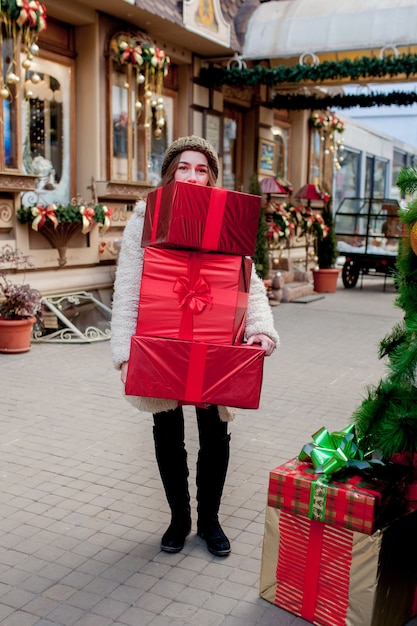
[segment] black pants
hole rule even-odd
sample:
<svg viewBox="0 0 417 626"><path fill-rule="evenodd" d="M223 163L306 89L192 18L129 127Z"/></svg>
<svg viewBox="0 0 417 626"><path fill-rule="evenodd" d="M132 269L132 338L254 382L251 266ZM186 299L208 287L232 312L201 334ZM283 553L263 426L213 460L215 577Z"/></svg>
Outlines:
<svg viewBox="0 0 417 626"><path fill-rule="evenodd" d="M202 525L217 518L219 508L228 466L230 437L228 433L227 422L222 422L219 416L217 406L212 405L208 409L196 408L200 448L198 454L196 479L197 487L197 498L198 524ZM187 455L184 439L184 420L182 406L174 410L154 414L154 437L156 457L168 502L170 506L173 520L181 521L190 518L190 500L188 488L188 474Z"/></svg>

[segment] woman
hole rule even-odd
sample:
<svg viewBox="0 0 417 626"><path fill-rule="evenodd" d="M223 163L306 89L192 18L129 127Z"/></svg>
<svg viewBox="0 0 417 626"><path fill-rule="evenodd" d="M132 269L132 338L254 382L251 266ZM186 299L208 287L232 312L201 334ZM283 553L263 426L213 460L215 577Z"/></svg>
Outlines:
<svg viewBox="0 0 417 626"><path fill-rule="evenodd" d="M171 522L161 541L161 550L173 553L180 551L191 528L191 515L188 479L187 454L184 443L184 421L182 407L174 400L128 397L129 401L140 410L152 412L154 424L153 432L157 462L171 512ZM197 462L197 534L206 541L208 549L213 555L226 556L231 552L230 544L217 519L228 465L230 437L226 423L233 418L233 411L227 407L219 407L212 405L208 408L196 408L200 447ZM121 380L125 384L130 348L130 338L135 332L138 309L144 250L140 247L146 206L145 201L139 201L125 229L114 287L112 323L112 354L115 367L121 370ZM178 138L166 151L161 169L161 186L177 181L206 186L215 186L218 174L218 157L213 147L205 140L196 136ZM253 269L251 281L245 335L248 344L260 344L267 356L271 354L280 341L273 325L272 315L267 299L264 286Z"/></svg>

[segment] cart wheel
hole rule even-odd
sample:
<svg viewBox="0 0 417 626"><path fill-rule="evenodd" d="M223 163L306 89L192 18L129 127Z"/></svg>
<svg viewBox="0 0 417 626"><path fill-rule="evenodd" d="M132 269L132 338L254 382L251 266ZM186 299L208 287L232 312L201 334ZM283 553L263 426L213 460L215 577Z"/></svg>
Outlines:
<svg viewBox="0 0 417 626"><path fill-rule="evenodd" d="M349 260L344 263L342 271L342 278L343 284L345 288L352 288L356 286L359 276L360 268L358 264L351 260Z"/></svg>

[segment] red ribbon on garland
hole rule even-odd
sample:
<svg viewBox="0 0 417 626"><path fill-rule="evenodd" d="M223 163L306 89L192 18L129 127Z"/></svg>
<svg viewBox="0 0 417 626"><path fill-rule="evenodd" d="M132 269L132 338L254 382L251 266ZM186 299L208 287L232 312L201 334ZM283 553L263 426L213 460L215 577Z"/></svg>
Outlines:
<svg viewBox="0 0 417 626"><path fill-rule="evenodd" d="M39 205L31 208L31 212L35 219L32 222L32 229L36 231L44 225L48 218L53 224L56 229L58 225L58 220L55 212L56 208L55 204L52 204L46 207Z"/></svg>
<svg viewBox="0 0 417 626"><path fill-rule="evenodd" d="M93 208L84 206L80 206L80 212L82 216L82 221L83 225L82 230L82 234L86 234L91 231L91 230L94 225L94 220L95 212Z"/></svg>

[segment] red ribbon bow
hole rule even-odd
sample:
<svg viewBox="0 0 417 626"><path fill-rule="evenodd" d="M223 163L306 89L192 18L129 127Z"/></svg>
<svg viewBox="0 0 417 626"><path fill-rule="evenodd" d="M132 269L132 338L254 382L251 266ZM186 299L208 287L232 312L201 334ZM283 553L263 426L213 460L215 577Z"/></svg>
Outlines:
<svg viewBox="0 0 417 626"><path fill-rule="evenodd" d="M179 301L179 307L187 307L192 313L197 314L202 313L208 304L211 304L212 298L210 294L210 287L204 278L199 277L192 286L188 277L182 276L177 279L172 290L178 295Z"/></svg>
<svg viewBox="0 0 417 626"><path fill-rule="evenodd" d="M31 208L32 215L34 216L34 220L32 222L32 229L37 231L45 224L47 217L52 223L56 229L58 225L58 220L56 214L55 215L56 207L54 204L52 204L46 207L39 205Z"/></svg>
<svg viewBox="0 0 417 626"><path fill-rule="evenodd" d="M23 0L23 4L17 22L21 26L28 25L30 29L35 29L39 32L46 29L46 10L43 4L42 4L37 0Z"/></svg>
<svg viewBox="0 0 417 626"><path fill-rule="evenodd" d="M80 212L82 216L82 224L83 222L82 233L87 234L91 230L94 225L94 220L95 212L93 208L84 206L80 206Z"/></svg>

